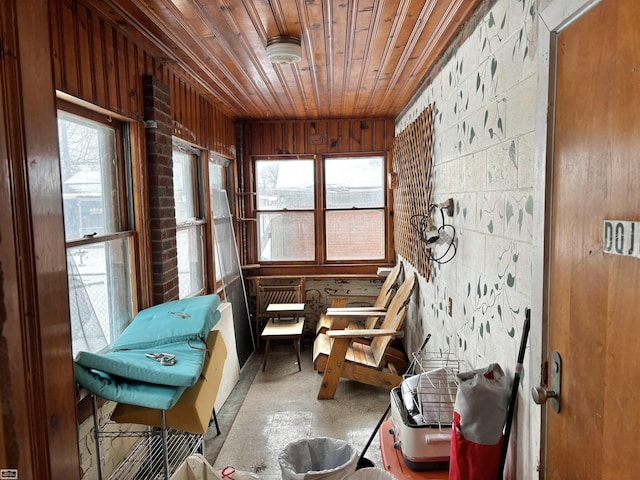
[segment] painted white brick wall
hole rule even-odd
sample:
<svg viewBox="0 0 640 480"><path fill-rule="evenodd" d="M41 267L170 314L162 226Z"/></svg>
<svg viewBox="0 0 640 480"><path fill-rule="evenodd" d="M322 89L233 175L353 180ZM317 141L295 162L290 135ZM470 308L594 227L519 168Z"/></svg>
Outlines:
<svg viewBox="0 0 640 480"><path fill-rule="evenodd" d="M98 471L93 417L91 416L78 426L81 478L84 480L98 479ZM138 437L116 436L118 437L101 437L100 442L103 478L108 478L136 443L142 440ZM114 425L109 423L110 416L116 406L116 402L106 402L98 411L100 424L108 431L118 430L123 431L139 431L142 427L125 424Z"/></svg>
<svg viewBox="0 0 640 480"><path fill-rule="evenodd" d="M450 350L466 361L469 367L480 367L496 361L513 376L524 320L524 310L531 302L531 276L534 150L537 78L537 24L538 2L534 0L498 0L437 75L396 123L396 133L400 132L430 104L434 103L434 202L440 202L452 197L455 204L455 214L451 221L456 228L458 237L458 253L450 263L433 266L431 281L420 279L418 300L412 303L405 341L408 351L415 351L427 333L432 333L429 350ZM518 417L514 422L507 478L536 478L540 443L539 407L530 401L529 393L531 382L527 375L527 356L519 397ZM453 304L451 317L446 313L449 297Z"/></svg>

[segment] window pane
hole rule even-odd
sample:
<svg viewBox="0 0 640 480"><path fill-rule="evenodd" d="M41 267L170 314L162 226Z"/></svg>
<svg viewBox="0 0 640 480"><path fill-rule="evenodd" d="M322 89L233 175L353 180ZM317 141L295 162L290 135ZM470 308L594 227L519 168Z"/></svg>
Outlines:
<svg viewBox="0 0 640 480"><path fill-rule="evenodd" d="M194 177L196 156L192 154L189 154L174 150L173 155L173 178L175 205L176 223L179 224L189 220L195 220L197 215L196 200L194 195L195 181Z"/></svg>
<svg viewBox="0 0 640 480"><path fill-rule="evenodd" d="M237 269L238 261L236 250L236 245L231 220L223 218L215 221L216 255L216 280L224 279L227 282L238 276L239 273Z"/></svg>
<svg viewBox="0 0 640 480"><path fill-rule="evenodd" d="M179 280L179 297L184 298L199 292L204 288L204 267L203 262L202 225L195 225L190 227L177 230L176 234L177 248L177 256Z"/></svg>
<svg viewBox="0 0 640 480"><path fill-rule="evenodd" d="M314 212L288 212L286 213L258 214L258 235L259 261L311 261L315 259Z"/></svg>
<svg viewBox="0 0 640 480"><path fill-rule="evenodd" d="M384 211L380 210L372 211L357 210L359 211L326 211L326 237L327 259L332 261L343 260L368 260L383 259L385 255L384 247L385 235Z"/></svg>
<svg viewBox="0 0 640 480"><path fill-rule="evenodd" d="M259 210L304 209L314 209L314 165L313 160L258 160L256 166L257 204Z"/></svg>
<svg viewBox="0 0 640 480"><path fill-rule="evenodd" d="M224 190L226 185L225 178L226 168L220 165L209 163L209 180L210 188L218 190Z"/></svg>
<svg viewBox="0 0 640 480"><path fill-rule="evenodd" d="M325 160L325 176L326 208L330 209L337 208L374 208L384 207L384 157L365 157L363 158L333 158Z"/></svg>
<svg viewBox="0 0 640 480"><path fill-rule="evenodd" d="M241 276L237 246L233 229L232 218L226 193L224 190L215 190L211 192L211 202L213 207L215 236L216 272L216 280L223 279L228 286L235 279Z"/></svg>
<svg viewBox="0 0 640 480"><path fill-rule="evenodd" d="M223 216L222 209L223 205L219 204L224 201L226 205L226 198L224 190L225 186L225 167L209 162L209 181L210 187L211 209L212 216L214 220L214 224L215 236L217 237L218 233L218 225L215 221L217 217ZM214 245L215 278L216 282L221 281L223 277L222 274L222 267L220 263L218 242L216 237Z"/></svg>
<svg viewBox="0 0 640 480"><path fill-rule="evenodd" d="M129 238L120 239L67 249L68 277L73 354L82 351L96 352L107 347L116 339L133 317L133 307L131 295Z"/></svg>
<svg viewBox="0 0 640 480"><path fill-rule="evenodd" d="M95 233L102 235L116 232L121 229L121 224L119 204L118 165L115 130L104 125L61 112L58 121L60 155L64 208L65 235L67 240L79 239L86 235Z"/></svg>

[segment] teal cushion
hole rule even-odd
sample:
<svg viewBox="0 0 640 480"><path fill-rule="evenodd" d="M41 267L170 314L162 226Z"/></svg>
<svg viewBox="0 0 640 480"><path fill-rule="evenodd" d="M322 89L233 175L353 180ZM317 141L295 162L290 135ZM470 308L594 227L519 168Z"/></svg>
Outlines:
<svg viewBox="0 0 640 480"><path fill-rule="evenodd" d="M179 400L186 387L175 387L128 380L116 377L84 367L74 362L74 372L77 383L99 396L108 400L144 407L165 410L172 408Z"/></svg>
<svg viewBox="0 0 640 480"><path fill-rule="evenodd" d="M221 302L219 296L214 294L178 300L157 305L141 311L136 316L130 325L125 329L112 346L112 350L143 349L153 349L157 346L182 342L197 338L206 339L209 332L217 322L221 316L217 308Z"/></svg>
<svg viewBox="0 0 640 480"><path fill-rule="evenodd" d="M100 354L87 352L79 352L75 359L77 364L89 369L94 369L131 380L173 386L193 386L199 378L205 360L206 344L200 340L192 340L187 342L162 345L149 349L122 350ZM145 354L154 354L157 353L167 353L175 356L175 365L163 365L152 358L148 358Z"/></svg>

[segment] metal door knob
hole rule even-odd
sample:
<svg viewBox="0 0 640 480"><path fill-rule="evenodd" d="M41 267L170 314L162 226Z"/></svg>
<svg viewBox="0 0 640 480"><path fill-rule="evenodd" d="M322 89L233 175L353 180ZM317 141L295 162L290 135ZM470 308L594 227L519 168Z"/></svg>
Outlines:
<svg viewBox="0 0 640 480"><path fill-rule="evenodd" d="M537 386L532 388L531 392L533 399L536 404L541 405L545 403L549 398L553 398L558 399L558 393L554 390L547 390L541 386Z"/></svg>
<svg viewBox="0 0 640 480"><path fill-rule="evenodd" d="M549 370L551 378L550 389L547 389L541 386L533 387L531 391L534 402L539 405L545 404L550 399L550 406L556 413L560 412L561 381L562 371L562 360L558 352L553 352L551 363L549 366Z"/></svg>

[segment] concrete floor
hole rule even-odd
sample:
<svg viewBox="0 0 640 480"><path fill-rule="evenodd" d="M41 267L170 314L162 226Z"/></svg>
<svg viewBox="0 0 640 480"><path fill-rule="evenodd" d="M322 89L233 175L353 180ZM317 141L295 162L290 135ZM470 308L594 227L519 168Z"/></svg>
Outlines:
<svg viewBox="0 0 640 480"><path fill-rule="evenodd" d="M278 343L270 354L265 372L262 372L263 353L255 353L248 361L243 368L239 382L217 415L222 435L216 436L213 427L205 437L205 456L219 473L225 466L232 466L239 470L254 472L263 480L278 480L282 478L278 457L285 446L291 442L305 438L322 437L331 437L347 441L360 455L390 401L388 391L342 379L334 400L321 400L316 399L322 376L313 370L310 345L301 354L302 371L299 372L295 354L288 343ZM382 468L379 440L377 433L373 441L365 453L365 457L374 462L376 467Z"/></svg>

